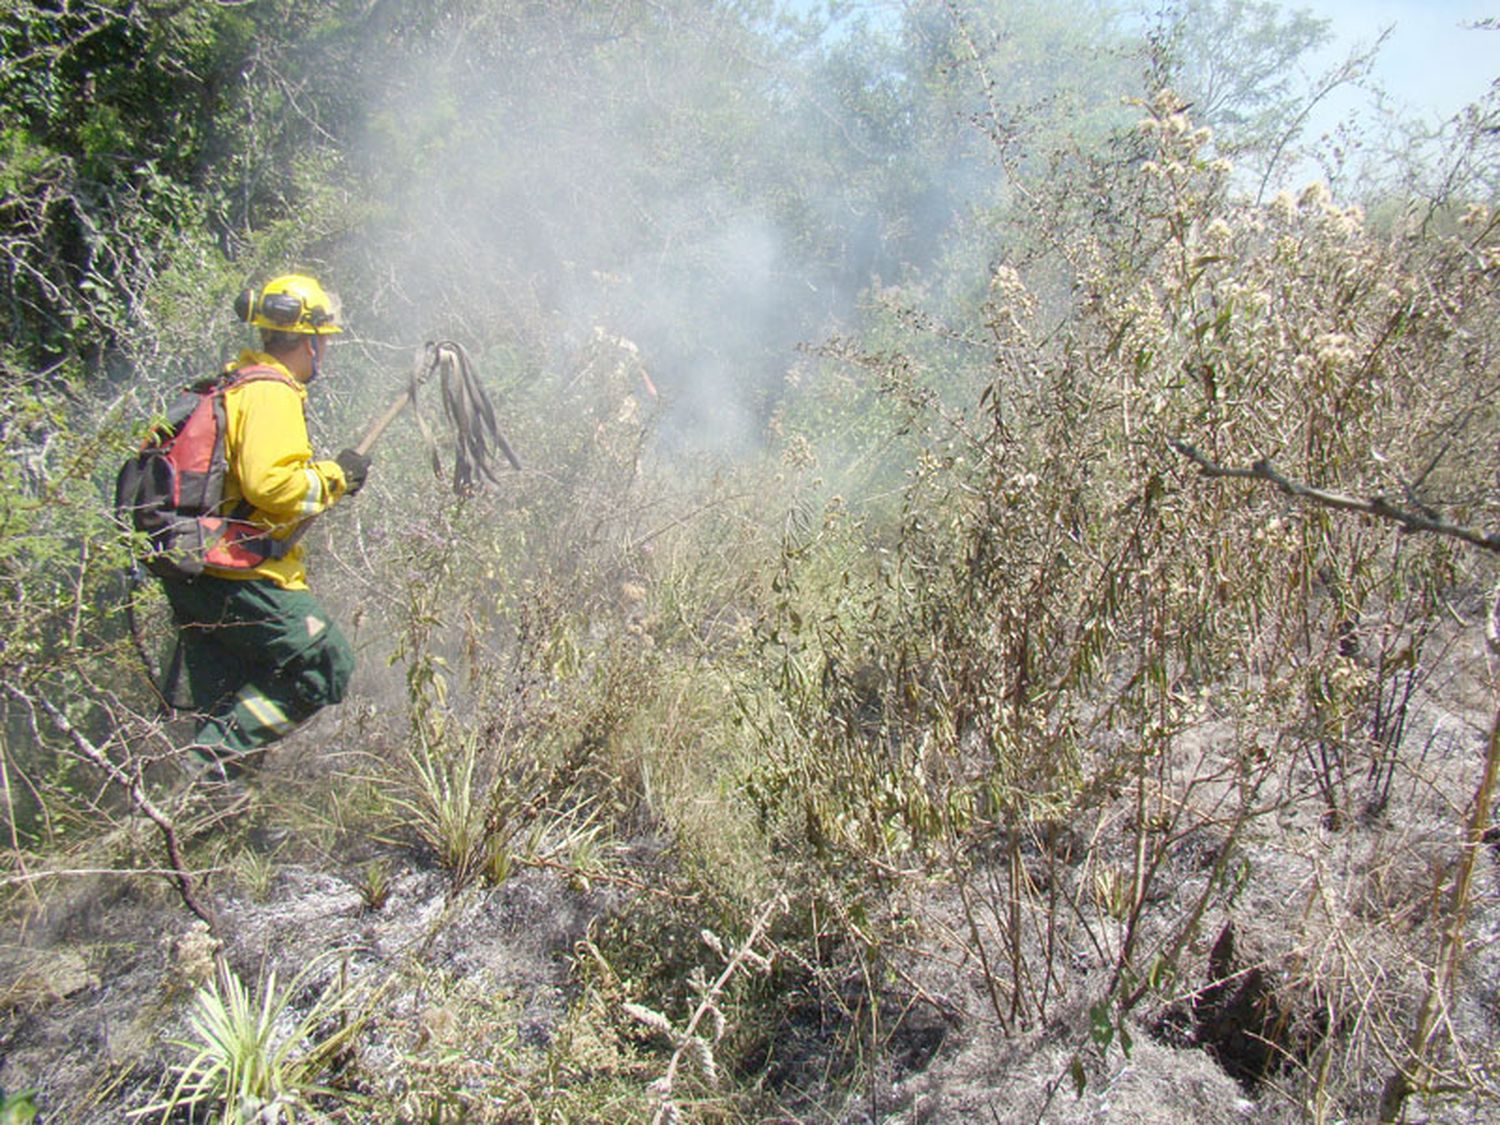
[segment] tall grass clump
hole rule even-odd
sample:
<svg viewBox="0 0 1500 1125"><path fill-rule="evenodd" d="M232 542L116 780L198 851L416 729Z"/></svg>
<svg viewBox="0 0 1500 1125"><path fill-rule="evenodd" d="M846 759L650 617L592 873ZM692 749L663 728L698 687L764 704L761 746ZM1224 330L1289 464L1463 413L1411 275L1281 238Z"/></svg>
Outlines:
<svg viewBox="0 0 1500 1125"><path fill-rule="evenodd" d="M402 722L387 722L376 768L396 822L461 886L502 876L516 861L597 868L617 839L673 829L679 818L697 818L723 769L723 755L705 741L705 729L724 724L728 678L715 664L744 644L756 607L767 536L762 530L764 489L756 470L715 473L691 463L658 461L651 383L631 342L598 333L510 407L516 433L526 435L528 470L410 521L383 560L378 584L391 593L362 609L388 626L390 665L399 672ZM403 480L415 470L403 461L391 470ZM559 396L579 409L556 410Z"/></svg>

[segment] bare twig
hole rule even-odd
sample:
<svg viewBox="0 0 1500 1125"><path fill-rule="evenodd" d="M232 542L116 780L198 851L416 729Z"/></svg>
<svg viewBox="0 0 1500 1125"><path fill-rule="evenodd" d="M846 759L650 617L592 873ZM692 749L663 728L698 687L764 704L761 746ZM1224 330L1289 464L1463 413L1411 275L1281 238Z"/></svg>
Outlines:
<svg viewBox="0 0 1500 1125"><path fill-rule="evenodd" d="M1498 709L1490 726L1483 772L1476 788L1473 805L1449 899L1447 925L1441 936L1439 953L1430 971L1427 989L1406 1047L1406 1057L1386 1082L1380 1102L1380 1122L1400 1121L1408 1095L1423 1085L1424 1076L1430 1073L1429 1044L1437 1027L1439 1014L1448 1002L1450 990L1459 973L1466 944L1465 934L1471 905L1474 869L1488 831L1496 786L1500 776L1500 711Z"/></svg>
<svg viewBox="0 0 1500 1125"><path fill-rule="evenodd" d="M111 867L80 867L76 868L23 871L19 874L0 878L0 888L24 886L51 879L91 878L101 876L145 876L162 877L175 880L180 872L168 867L143 867L133 868Z"/></svg>
<svg viewBox="0 0 1500 1125"><path fill-rule="evenodd" d="M1188 442L1173 439L1171 447L1198 465L1205 477L1260 480L1270 483L1285 493L1331 509L1368 514L1400 525L1409 531L1429 533L1454 538L1485 550L1500 553L1500 533L1485 533L1476 529L1452 523L1394 504L1383 496L1363 498L1317 488L1288 478L1281 473L1266 459L1257 460L1248 468L1227 467L1217 464Z"/></svg>
<svg viewBox="0 0 1500 1125"><path fill-rule="evenodd" d="M30 695L7 683L4 692L30 710L40 708L60 733L70 741L78 754L97 768L124 793L133 808L151 820L161 834L167 855L169 877L187 908L206 923L214 936L219 937L219 925L211 901L200 898L194 877L184 862L175 824L148 796L140 776L129 772L113 760L73 725L67 716L49 700Z"/></svg>
<svg viewBox="0 0 1500 1125"><path fill-rule="evenodd" d="M1352 52L1343 62L1322 78L1318 86L1309 96L1277 140L1265 168L1255 197L1258 204L1263 200L1269 183L1285 149L1293 142L1319 104L1339 88L1359 80L1369 73L1376 57L1394 31L1394 25L1387 25L1380 33L1372 45L1362 51Z"/></svg>
<svg viewBox="0 0 1500 1125"><path fill-rule="evenodd" d="M1413 1026L1381 1094L1378 1119L1383 1123L1401 1120L1409 1095L1429 1085L1434 1072L1430 1048L1460 969L1466 943L1466 929L1472 903L1474 867L1490 828L1491 810L1500 776L1500 713L1497 709L1490 726L1483 769L1474 796L1448 901L1447 917L1435 959L1429 969L1426 989ZM1307 486L1283 476L1264 458L1247 469L1219 466L1187 442L1174 440L1171 447L1197 464L1206 477L1265 480L1288 494L1332 509L1364 513L1396 523L1408 530L1448 536L1488 551L1500 551L1500 534L1487 534L1393 505L1382 497L1363 499ZM1490 647L1492 655L1500 655L1500 599L1496 599L1490 614Z"/></svg>

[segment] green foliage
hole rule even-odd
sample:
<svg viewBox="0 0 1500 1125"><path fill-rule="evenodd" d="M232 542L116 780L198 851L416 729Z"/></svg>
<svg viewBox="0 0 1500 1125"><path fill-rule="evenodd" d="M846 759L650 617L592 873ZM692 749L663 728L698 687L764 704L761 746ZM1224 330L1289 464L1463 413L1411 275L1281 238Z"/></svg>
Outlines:
<svg viewBox="0 0 1500 1125"><path fill-rule="evenodd" d="M174 1044L193 1053L191 1059L177 1068L178 1079L168 1097L131 1115L138 1118L158 1114L163 1123L184 1111L205 1111L223 1125L253 1119L289 1122L326 1120L316 1107L317 1098L337 1098L337 1092L320 1081L360 1034L366 1014L361 1007L369 999L362 987L336 981L325 986L304 1013L296 1007L317 973L323 970L329 955L314 958L290 981L278 989L275 973L269 973L255 994L223 963L215 977L197 992L189 1024L194 1037Z"/></svg>
<svg viewBox="0 0 1500 1125"><path fill-rule="evenodd" d="M40 175L49 157L47 150L36 143L24 128L7 128L0 137L0 189L0 194L7 196L14 195L32 180Z"/></svg>
<svg viewBox="0 0 1500 1125"><path fill-rule="evenodd" d="M475 773L481 766L481 756L472 736L454 745L420 743L409 750L396 775L406 791L392 800L401 824L433 852L439 865L450 873L455 887L461 890L484 872L495 882L503 882L502 874L508 861L506 834L485 797L491 791Z"/></svg>
<svg viewBox="0 0 1500 1125"><path fill-rule="evenodd" d="M107 2L53 13L51 4L9 5L0 70L0 134L4 139L0 212L15 233L0 260L13 294L3 313L8 338L30 368L55 371L59 360L117 374L122 360L153 357L155 324L144 313L159 273L192 271L186 290L198 319L223 295L213 281L226 253L254 247L260 228L294 216L303 227L293 254L319 237L335 204L323 202L338 145L318 120L302 111L280 70L324 47L322 27L343 28L341 12L328 9L245 8L195 0L166 8ZM284 245L272 260L283 265Z"/></svg>
<svg viewBox="0 0 1500 1125"><path fill-rule="evenodd" d="M36 1120L38 1112L34 1091L21 1091L10 1093L0 1090L0 1125L29 1125Z"/></svg>
<svg viewBox="0 0 1500 1125"><path fill-rule="evenodd" d="M1217 129L1229 130L1235 138L1230 150L1237 155L1254 153L1258 161L1267 158L1281 136L1297 118L1307 92L1297 89L1297 64L1329 40L1331 23L1304 10L1290 10L1259 0L1181 0L1166 9L1159 41L1168 72L1161 77L1191 103L1195 118Z"/></svg>
<svg viewBox="0 0 1500 1125"><path fill-rule="evenodd" d="M107 468L119 450L119 435L107 426L91 433L74 405L41 385L12 387L7 398L8 413L0 428L0 586L5 592L5 609L0 616L6 639L0 649L0 668L10 688L28 694L39 691L67 697L87 684L110 693L130 688L119 668L118 576L125 558L119 533L100 504L96 471ZM99 721L99 713L79 704L74 718ZM38 764L27 756L23 771Z"/></svg>

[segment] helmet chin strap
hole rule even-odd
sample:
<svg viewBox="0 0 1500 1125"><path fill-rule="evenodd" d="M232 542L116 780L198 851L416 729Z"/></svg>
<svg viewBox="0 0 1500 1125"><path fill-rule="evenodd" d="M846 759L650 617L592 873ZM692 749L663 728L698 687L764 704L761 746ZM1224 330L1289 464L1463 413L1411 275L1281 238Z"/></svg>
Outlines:
<svg viewBox="0 0 1500 1125"><path fill-rule="evenodd" d="M320 349L318 345L319 336L314 335L308 335L308 346L310 350L311 366L309 377L307 381L309 384L317 379L320 373L321 362L320 357Z"/></svg>

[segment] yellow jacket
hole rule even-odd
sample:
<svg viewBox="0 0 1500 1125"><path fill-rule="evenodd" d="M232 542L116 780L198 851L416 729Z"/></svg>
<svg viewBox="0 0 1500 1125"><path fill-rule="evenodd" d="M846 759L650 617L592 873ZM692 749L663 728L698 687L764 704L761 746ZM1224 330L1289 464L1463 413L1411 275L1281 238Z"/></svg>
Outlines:
<svg viewBox="0 0 1500 1125"><path fill-rule="evenodd" d="M232 512L243 498L254 509L248 519L280 540L292 535L303 522L329 508L347 492L343 471L334 460L314 460L305 420L306 388L280 363L267 353L245 350L229 368L235 370L250 366L270 367L287 379L257 379L231 389L224 394L225 418L224 450L228 466L224 488L224 512ZM299 543L280 559L269 559L250 569L205 568L210 575L232 579L265 578L288 590L307 589L302 547Z"/></svg>

